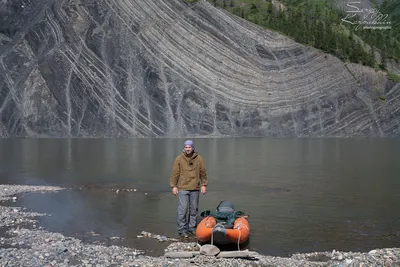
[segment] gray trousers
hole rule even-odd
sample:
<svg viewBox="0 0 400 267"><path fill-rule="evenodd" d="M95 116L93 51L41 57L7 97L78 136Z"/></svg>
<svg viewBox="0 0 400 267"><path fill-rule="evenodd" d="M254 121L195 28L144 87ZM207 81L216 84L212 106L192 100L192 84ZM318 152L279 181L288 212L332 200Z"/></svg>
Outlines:
<svg viewBox="0 0 400 267"><path fill-rule="evenodd" d="M184 234L193 231L195 231L197 222L198 207L199 199L199 190L190 191L184 190L178 190L178 198L179 200L177 214L177 226L179 234Z"/></svg>

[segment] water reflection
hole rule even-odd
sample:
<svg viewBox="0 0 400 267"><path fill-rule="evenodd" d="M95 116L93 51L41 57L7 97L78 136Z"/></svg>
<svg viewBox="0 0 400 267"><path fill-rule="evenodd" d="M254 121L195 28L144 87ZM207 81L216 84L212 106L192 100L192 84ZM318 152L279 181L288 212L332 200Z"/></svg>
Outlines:
<svg viewBox="0 0 400 267"><path fill-rule="evenodd" d="M367 250L380 247L391 247L399 245L400 219L398 213L400 198L400 181L397 176L400 171L400 141L395 139L268 139L262 138L226 139L196 138L196 149L204 158L210 183L209 192L200 198L200 210L213 209L224 198L234 202L237 209L249 214L252 234L249 246L262 252L276 255L317 250ZM89 232L99 233L101 239L119 235L129 245L142 247L144 241L135 237L143 230L171 236L176 235L175 216L178 199L170 193L169 177L174 159L182 151L184 139L2 139L0 143L0 179L2 183L66 185L75 189L53 194L30 194L21 200L21 204L40 212L47 212L54 215L42 219L46 227L71 234L78 233L86 238L90 238ZM124 191L120 189L129 189L138 191Z"/></svg>

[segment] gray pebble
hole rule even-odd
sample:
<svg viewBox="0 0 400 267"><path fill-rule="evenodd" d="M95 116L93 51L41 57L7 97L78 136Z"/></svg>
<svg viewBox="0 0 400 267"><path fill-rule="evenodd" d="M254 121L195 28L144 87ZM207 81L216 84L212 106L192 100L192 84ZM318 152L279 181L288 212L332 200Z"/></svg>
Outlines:
<svg viewBox="0 0 400 267"><path fill-rule="evenodd" d="M124 247L87 244L76 238L66 237L59 233L48 232L42 227L27 229L19 227L14 222L32 223L36 221L31 218L44 215L17 208L3 207L0 202L0 213L3 217L0 221L0 228L8 227L10 235L5 235L0 238L2 244L11 244L12 248L0 249L0 266L94 266L98 267L105 266L173 266L181 267L188 266L284 266L337 266L341 265L346 266L389 266L400 266L400 248L375 249L365 253L343 252L337 251L296 254L286 258L282 257L273 257L256 254L257 261L243 259L219 258L212 256L196 255L192 258L173 259L164 257L151 257L144 255L143 251ZM0 200L4 200L16 194L33 191L56 191L62 189L50 187L0 185ZM200 249L195 242L191 243L185 242L172 242L166 247L165 252L182 251L199 251ZM143 233L148 236L164 242L167 237L155 234Z"/></svg>

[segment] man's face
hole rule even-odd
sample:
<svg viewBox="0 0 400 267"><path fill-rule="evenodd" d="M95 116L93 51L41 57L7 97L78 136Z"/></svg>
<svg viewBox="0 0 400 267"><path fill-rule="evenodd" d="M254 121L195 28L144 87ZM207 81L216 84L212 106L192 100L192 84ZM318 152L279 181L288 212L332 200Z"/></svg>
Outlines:
<svg viewBox="0 0 400 267"><path fill-rule="evenodd" d="M184 148L185 152L188 154L190 154L192 151L192 146L186 145Z"/></svg>

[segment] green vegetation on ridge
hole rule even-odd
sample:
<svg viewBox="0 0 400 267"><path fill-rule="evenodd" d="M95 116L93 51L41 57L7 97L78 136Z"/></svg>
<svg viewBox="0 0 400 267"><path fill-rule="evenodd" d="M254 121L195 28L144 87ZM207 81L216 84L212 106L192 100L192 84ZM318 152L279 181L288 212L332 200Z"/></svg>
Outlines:
<svg viewBox="0 0 400 267"><path fill-rule="evenodd" d="M399 31L400 27L399 23L400 19L400 5L394 0L385 0L379 9L384 15L388 14L386 20L390 22L391 29L368 29L360 27L356 22L363 19L362 18L350 20L355 24L348 23L342 21L348 13L337 8L331 0L311 0L307 1L289 0L272 1L270 0L208 0L212 5L224 8L232 13L256 24L282 33L292 38L296 41L300 43L318 48L325 52L335 55L343 60L361 64L379 69L386 69L386 63L387 59L394 59L398 61L400 57L400 36ZM378 53L381 60L376 61Z"/></svg>

